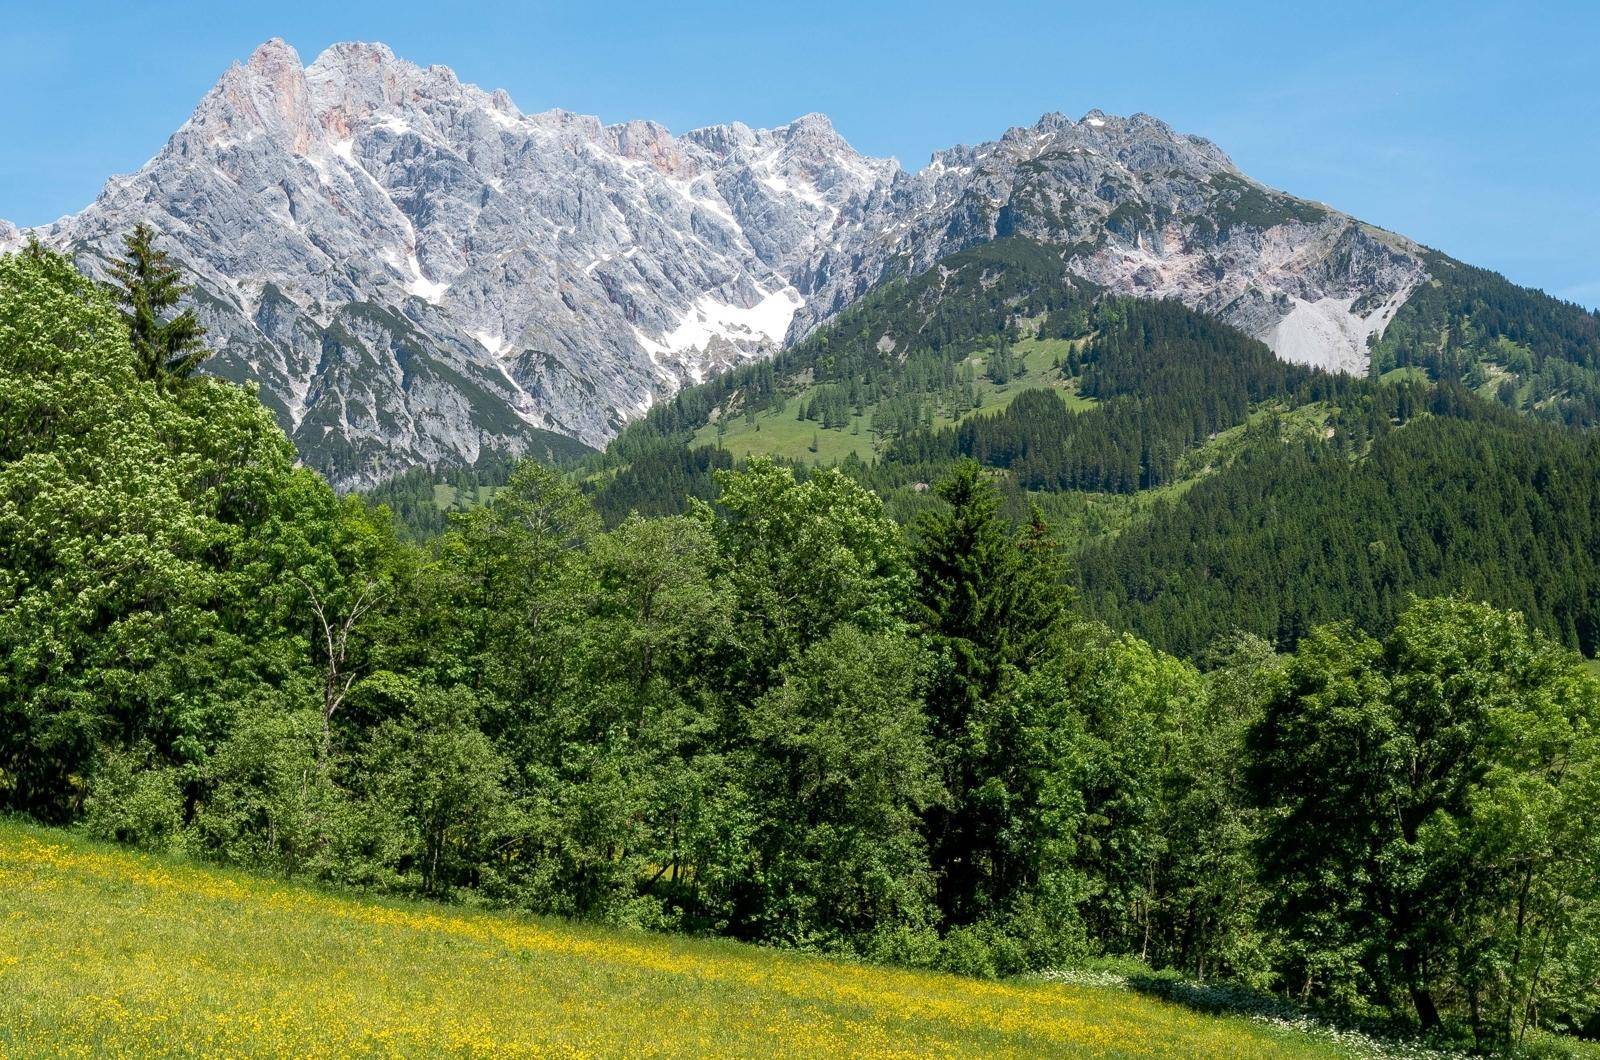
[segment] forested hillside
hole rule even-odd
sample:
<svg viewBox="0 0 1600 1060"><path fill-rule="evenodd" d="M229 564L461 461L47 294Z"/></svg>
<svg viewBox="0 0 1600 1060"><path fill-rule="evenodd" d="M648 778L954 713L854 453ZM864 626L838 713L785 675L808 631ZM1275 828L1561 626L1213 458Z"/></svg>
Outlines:
<svg viewBox="0 0 1600 1060"><path fill-rule="evenodd" d="M518 459L491 451L483 454L470 468L417 468L384 482L365 493L371 502L387 507L395 518L401 534L409 540L422 541L446 531L452 513L462 513L489 501L495 490L507 482ZM549 466L569 468L595 452L577 441L551 434L549 444L528 457Z"/></svg>
<svg viewBox="0 0 1600 1060"><path fill-rule="evenodd" d="M730 372L680 394L623 433L597 462L591 484L599 509L613 520L631 511L682 511L683 492L659 489L656 476L615 474L641 460L654 468L710 468L716 458L684 456L701 449L723 449L734 459L763 455L800 464L839 464L887 495L900 511L912 499L892 495L908 487L923 488L962 455L1011 472L1010 483L1024 490L1130 493L1172 482L1185 455L1227 427L1241 424L1253 406L1268 399L1325 400L1350 382L1279 362L1261 342L1174 303L1109 298L1064 271L1064 251L1012 236L957 255L916 279L896 281L864 298L832 325L771 361Z"/></svg>
<svg viewBox="0 0 1600 1060"><path fill-rule="evenodd" d="M1375 631L1390 625L1409 594L1453 590L1524 611L1538 626L1573 647L1594 653L1600 615L1592 546L1600 537L1600 471L1590 439L1535 421L1582 422L1583 374L1597 353L1595 316L1439 256L1436 281L1414 295L1375 352L1375 375L1363 380L1285 364L1260 342L1176 303L1110 298L1064 273L1063 251L1013 237L976 247L915 278L898 280L862 299L839 320L773 360L726 373L652 411L591 464L584 483L605 519L684 511L690 498L713 499L715 470L764 454L796 468L833 465L883 496L890 512L907 525L929 505L928 487L966 457L987 468L1013 521L1041 508L1072 554L1087 613L1191 658L1229 629L1249 629L1286 648L1315 624L1346 616Z"/></svg>
<svg viewBox="0 0 1600 1060"><path fill-rule="evenodd" d="M1600 314L1513 284L1494 272L1468 266L1438 254L1429 254L1427 265L1434 278L1410 296L1373 350L1374 372L1409 366L1423 367L1432 378L1458 381L1503 404L1549 420L1584 427L1600 426Z"/></svg>
<svg viewBox="0 0 1600 1060"><path fill-rule="evenodd" d="M1032 387L1060 383L1068 399L1078 401L1061 370L1061 361L1089 331L1095 290L1086 283L1065 281L1059 251L1017 237L985 244L915 278L895 280L860 300L833 324L775 358L728 372L680 393L625 430L599 459L594 491L598 507L613 520L630 511L682 511L682 496L655 490L648 481L613 481L606 472L644 458L666 463L659 453L708 447L725 449L737 457L761 455L808 464L841 462L851 455L865 463L902 436L960 420L979 409L996 407ZM1016 321L1027 320L1025 338Z"/></svg>
<svg viewBox="0 0 1600 1060"><path fill-rule="evenodd" d="M37 246L0 262L0 806L92 835L328 884L820 950L865 959L995 977L1117 956L1499 1051L1537 1028L1565 1035L1592 1019L1600 948L1600 686L1579 657L1514 613L1456 598L1417 600L1310 629L1286 654L1261 638L1232 632L1192 646L1204 669L1077 613L1063 547L1045 518L1006 519L994 472L963 458L932 484L909 536L876 494L837 468L800 475L765 458L714 471L717 503L605 527L589 496L563 474L529 461L424 545L399 540L391 515L295 466L289 442L251 393L149 354L182 337L145 313L141 278L109 294ZM1399 384L1373 412L1327 453L1388 470L1387 446L1416 444L1442 464L1471 449L1469 426L1543 499L1528 518L1574 554L1589 546L1576 449L1555 463L1518 421L1456 422L1441 395ZM1101 322L1077 372L1099 396L1084 418L1115 415L1123 394L1112 314L1122 303L1103 303L1067 330ZM1323 383L1261 362L1223 390L1250 398ZM1157 306L1148 329L1204 357L1216 334ZM1196 406L1195 436L1234 413ZM1535 620L1567 615L1538 596ZM1248 439L1230 468L1262 458ZM1415 427L1437 419L1443 450ZM1480 588L1465 566L1451 594Z"/></svg>
<svg viewBox="0 0 1600 1060"><path fill-rule="evenodd" d="M1091 611L1174 652L1192 656L1229 629L1251 630L1284 645L1293 644L1313 626L1342 615L1371 630L1389 627L1411 593L1459 593L1520 610L1559 639L1592 655L1600 638L1600 438L1537 428L1523 421L1487 415L1465 399L1444 414L1425 412L1399 429L1380 417L1377 437L1354 455L1344 433L1330 441L1280 436L1280 423L1264 420L1233 466L1196 484L1181 500L1159 503L1143 522L1083 552L1075 565Z"/></svg>
<svg viewBox="0 0 1600 1060"><path fill-rule="evenodd" d="M1254 404L1298 393L1305 401L1325 396L1340 385L1337 377L1322 376L1277 360L1265 346L1172 302L1144 302L1128 299L1101 302L1091 311L1092 337L1067 354L1059 370L1093 406L1073 411L1045 389L1025 391L999 412L979 413L941 430L913 429L896 436L882 457L886 465L944 467L959 457L971 457L989 467L1009 470L1018 486L1028 490L1129 493L1173 482L1182 456L1221 430L1244 422Z"/></svg>

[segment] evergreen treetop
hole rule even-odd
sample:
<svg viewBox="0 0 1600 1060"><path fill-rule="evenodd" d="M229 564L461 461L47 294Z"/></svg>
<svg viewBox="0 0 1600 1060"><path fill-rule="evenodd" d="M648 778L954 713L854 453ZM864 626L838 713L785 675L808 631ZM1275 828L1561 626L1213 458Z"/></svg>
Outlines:
<svg viewBox="0 0 1600 1060"><path fill-rule="evenodd" d="M182 282L180 270L170 262L168 252L155 247L155 230L143 222L124 236L125 256L109 266L114 280L111 286L130 333L137 371L141 379L170 382L188 378L213 352L202 343L206 331L190 308L168 318L169 313L192 287Z"/></svg>

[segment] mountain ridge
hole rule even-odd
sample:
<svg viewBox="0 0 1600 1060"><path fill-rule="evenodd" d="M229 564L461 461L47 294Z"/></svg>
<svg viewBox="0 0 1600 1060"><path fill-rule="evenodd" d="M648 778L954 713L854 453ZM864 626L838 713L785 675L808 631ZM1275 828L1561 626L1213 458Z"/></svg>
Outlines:
<svg viewBox="0 0 1600 1060"><path fill-rule="evenodd" d="M0 248L32 236L71 251L85 270L100 276L134 222L151 222L196 284L193 300L219 351L211 370L257 383L305 458L343 488L368 484L415 465L469 464L492 452L523 452L542 430L598 446L677 389L800 340L887 278L922 273L953 252L1014 233L1060 248L1071 272L1116 294L1177 298L1266 340L1286 360L1363 371L1368 344L1428 274L1418 244L1250 180L1217 145L1142 113L1123 118L1092 109L1076 122L1056 112L986 143L938 150L918 172L858 152L816 112L769 130L729 122L677 134L650 120L613 123L559 109L523 114L505 92L464 83L447 66L415 66L381 44L335 43L308 65L277 37L226 71L168 143L135 174L112 178L87 209L27 233L0 227Z"/></svg>

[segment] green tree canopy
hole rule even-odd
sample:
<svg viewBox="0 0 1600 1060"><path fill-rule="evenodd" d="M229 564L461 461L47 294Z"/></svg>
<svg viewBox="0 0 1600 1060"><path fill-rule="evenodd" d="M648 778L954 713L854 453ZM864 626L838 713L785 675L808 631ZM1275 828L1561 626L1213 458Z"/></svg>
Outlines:
<svg viewBox="0 0 1600 1060"><path fill-rule="evenodd" d="M1549 994L1593 1005L1594 937L1577 926L1594 916L1600 899L1600 853L1592 823L1600 812L1600 691L1571 654L1527 628L1521 616L1451 599L1413 602L1383 643L1339 625L1316 630L1295 654L1284 689L1270 703L1257 734L1258 776L1270 812L1262 845L1263 867L1274 897L1269 910L1291 940L1307 983L1316 990L1388 1004L1396 993L1407 997L1424 1029L1439 1025L1444 995L1461 992L1475 1033L1484 1046L1509 1044Z"/></svg>

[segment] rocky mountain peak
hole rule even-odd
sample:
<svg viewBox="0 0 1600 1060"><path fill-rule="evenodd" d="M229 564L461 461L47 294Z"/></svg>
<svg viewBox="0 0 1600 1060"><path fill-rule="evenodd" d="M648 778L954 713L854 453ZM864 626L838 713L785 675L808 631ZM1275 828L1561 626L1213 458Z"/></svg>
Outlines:
<svg viewBox="0 0 1600 1060"><path fill-rule="evenodd" d="M814 150L851 154L855 153L843 136L839 134L830 119L823 115L815 113L808 113L772 130L788 143Z"/></svg>
<svg viewBox="0 0 1600 1060"><path fill-rule="evenodd" d="M516 449L530 428L550 429L597 445L660 397L734 361L776 350L805 297L799 288L819 245L891 172L854 152L823 118L807 117L772 131L735 126L678 137L649 120L606 125L594 117L556 110L526 116L506 92L479 90L443 66L418 67L377 43L333 44L306 67L289 44L274 39L225 72L164 150L135 175L113 179L87 211L39 231L46 240L77 249L84 268L101 271L128 227L147 220L195 279L195 303L219 348L215 370L258 381L304 453L343 486L366 482L417 463L472 460L485 448Z"/></svg>
<svg viewBox="0 0 1600 1060"><path fill-rule="evenodd" d="M835 128L830 118L826 115L819 112L809 112L796 118L781 128L793 131L814 131L819 133L836 135Z"/></svg>
<svg viewBox="0 0 1600 1060"><path fill-rule="evenodd" d="M607 140L609 149L623 158L646 163L662 174L690 180L699 175L700 169L696 160L664 126L652 121L633 120L604 127L603 133Z"/></svg>
<svg viewBox="0 0 1600 1060"><path fill-rule="evenodd" d="M274 37L257 46L248 58L245 65L252 71L269 78L282 73L298 73L302 66L298 53L294 48L281 38Z"/></svg>
<svg viewBox="0 0 1600 1060"><path fill-rule="evenodd" d="M379 70L391 65L398 65L417 70L415 65L398 59L395 54L387 45L380 42L349 41L330 44L311 65L316 69L338 69L357 70L364 68ZM436 67L442 71L448 68Z"/></svg>
<svg viewBox="0 0 1600 1060"><path fill-rule="evenodd" d="M257 47L244 64L233 64L206 95L187 123L175 134L173 147L189 155L221 142L224 146L243 140L265 137L298 155L308 154L320 138L305 73L296 51L282 39L275 38Z"/></svg>

